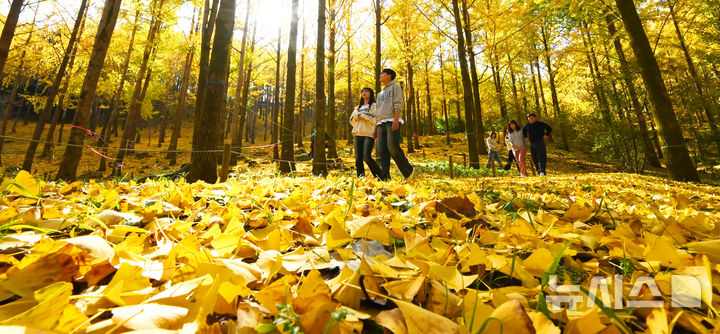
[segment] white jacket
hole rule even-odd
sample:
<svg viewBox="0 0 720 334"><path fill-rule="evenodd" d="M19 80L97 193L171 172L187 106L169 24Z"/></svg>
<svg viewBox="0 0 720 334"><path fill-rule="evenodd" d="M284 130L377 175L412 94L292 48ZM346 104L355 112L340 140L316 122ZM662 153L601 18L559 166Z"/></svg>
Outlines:
<svg viewBox="0 0 720 334"><path fill-rule="evenodd" d="M521 130L518 130L507 134L505 139L511 143L514 151L518 151L523 149L527 149L527 146Z"/></svg>
<svg viewBox="0 0 720 334"><path fill-rule="evenodd" d="M376 124L376 105L374 102L371 106L365 105L359 108L358 110L357 106L353 111L350 117L350 123L353 127L352 134L355 136L363 136L372 137Z"/></svg>
<svg viewBox="0 0 720 334"><path fill-rule="evenodd" d="M487 147L489 151L498 151L499 145L497 141L491 137L488 137L486 140Z"/></svg>

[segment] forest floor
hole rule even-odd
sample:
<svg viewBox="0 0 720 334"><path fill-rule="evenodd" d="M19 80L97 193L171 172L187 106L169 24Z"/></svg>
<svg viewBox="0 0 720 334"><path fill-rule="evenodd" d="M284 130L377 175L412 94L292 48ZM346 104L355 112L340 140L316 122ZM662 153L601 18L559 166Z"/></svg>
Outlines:
<svg viewBox="0 0 720 334"><path fill-rule="evenodd" d="M616 167L591 160L590 156L549 147L549 176L520 178L515 168L499 177L487 177L491 171L462 168L462 156L453 154L456 179L449 178L448 155L465 151L467 145L458 134L448 146L440 135L421 139L422 148L408 156L421 171L412 182L406 182L396 173L391 183L356 177L349 147L339 146L344 167L323 178L310 177L308 162L299 163L297 177L278 177L269 149L244 149L248 156L236 168L227 182L212 185L160 177L134 181L127 178L80 181L68 184L42 181L29 173L5 170L0 193L0 333L21 326L65 332L103 333L150 329L213 333L247 332L332 333L368 332L419 333L629 333L710 332L720 327L717 311L720 306L720 186L672 182L663 177L618 173ZM130 156L126 164L135 177L172 170L161 155ZM671 307L676 287L698 299L693 308ZM81 172L95 170L99 157L86 149ZM36 161L38 177L57 169L57 160ZM572 298L575 307L552 308L550 296ZM586 293L575 296L555 285L580 284ZM630 301L660 301L660 307L637 308ZM650 276L658 288L632 288ZM675 276L693 278L697 284L676 285ZM21 162L20 158L3 155L4 167ZM6 149L20 151L24 145L13 141ZM609 278L600 285L599 292L595 277ZM601 297L594 304L586 291Z"/></svg>

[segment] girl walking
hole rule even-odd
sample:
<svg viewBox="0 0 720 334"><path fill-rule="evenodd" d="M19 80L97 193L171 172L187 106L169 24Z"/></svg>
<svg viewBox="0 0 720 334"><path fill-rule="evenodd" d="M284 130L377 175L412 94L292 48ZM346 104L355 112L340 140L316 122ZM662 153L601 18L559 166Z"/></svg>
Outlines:
<svg viewBox="0 0 720 334"><path fill-rule="evenodd" d="M505 140L509 142L512 146L514 157L518 165L522 177L527 177L526 162L526 155L528 146L527 145L521 129L515 120L513 120L508 123L506 134L507 133Z"/></svg>
<svg viewBox="0 0 720 334"><path fill-rule="evenodd" d="M373 133L376 125L376 106L374 92L371 88L363 88L361 94L361 98L359 103L350 116L350 122L353 128L352 133L354 137L357 177L365 177L364 163L366 163L374 177L379 178L381 173L381 169L377 163L372 157L372 152L374 145Z"/></svg>

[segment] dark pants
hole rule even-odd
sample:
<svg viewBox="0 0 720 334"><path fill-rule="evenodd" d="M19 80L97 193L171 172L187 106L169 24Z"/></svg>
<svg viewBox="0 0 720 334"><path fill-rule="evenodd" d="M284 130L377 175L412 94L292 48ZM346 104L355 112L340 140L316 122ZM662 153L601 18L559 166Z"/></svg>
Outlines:
<svg viewBox="0 0 720 334"><path fill-rule="evenodd" d="M408 160L400 146L400 127L397 131L392 131L392 122L386 122L377 126L377 152L380 159L381 171L380 176L381 180L390 180L390 159L394 160L400 171L405 178L409 177L412 173L414 169Z"/></svg>
<svg viewBox="0 0 720 334"><path fill-rule="evenodd" d="M513 150L512 149L508 151L508 161L506 165L504 166L504 170L510 170L511 167L513 162L515 161ZM518 164L516 163L518 170L520 170L520 168Z"/></svg>
<svg viewBox="0 0 720 334"><path fill-rule="evenodd" d="M541 140L541 141L531 143L530 148L533 161L537 169L538 174L545 174L546 172L547 157L546 148L545 142Z"/></svg>
<svg viewBox="0 0 720 334"><path fill-rule="evenodd" d="M355 152L355 157L357 176L361 177L365 176L364 162L365 164L366 162L373 176L379 178L381 173L381 169L377 163L372 157L372 153L374 146L374 140L372 137L364 136L354 136Z"/></svg>

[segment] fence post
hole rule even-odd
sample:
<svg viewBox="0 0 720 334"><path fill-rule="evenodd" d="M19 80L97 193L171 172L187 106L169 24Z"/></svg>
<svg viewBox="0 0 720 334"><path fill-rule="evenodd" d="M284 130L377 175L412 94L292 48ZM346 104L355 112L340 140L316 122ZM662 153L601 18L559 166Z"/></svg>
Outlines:
<svg viewBox="0 0 720 334"><path fill-rule="evenodd" d="M423 160L426 160L426 154L424 150L422 152Z"/></svg>
<svg viewBox="0 0 720 334"><path fill-rule="evenodd" d="M467 168L467 154L465 153L462 154L463 158L463 168Z"/></svg>
<svg viewBox="0 0 720 334"><path fill-rule="evenodd" d="M496 177L496 170L495 163L494 159L491 159L492 169L492 173L493 177Z"/></svg>
<svg viewBox="0 0 720 334"><path fill-rule="evenodd" d="M224 143L223 157L221 175L220 182L224 182L227 180L229 172L229 168L231 149L231 144L229 143Z"/></svg>
<svg viewBox="0 0 720 334"><path fill-rule="evenodd" d="M453 160L452 155L449 155L449 166L450 178L453 179L454 177L454 171Z"/></svg>

